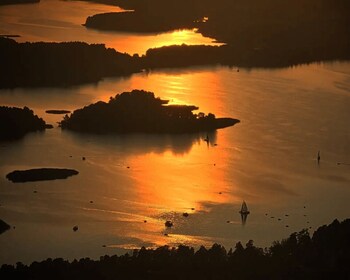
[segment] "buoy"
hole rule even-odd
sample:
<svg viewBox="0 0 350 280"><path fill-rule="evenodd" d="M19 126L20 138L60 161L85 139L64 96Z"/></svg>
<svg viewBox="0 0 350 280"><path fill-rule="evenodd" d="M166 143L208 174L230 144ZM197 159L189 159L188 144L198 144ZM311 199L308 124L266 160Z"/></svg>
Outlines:
<svg viewBox="0 0 350 280"><path fill-rule="evenodd" d="M165 224L165 226L169 228L173 226L173 223L170 221L166 221Z"/></svg>

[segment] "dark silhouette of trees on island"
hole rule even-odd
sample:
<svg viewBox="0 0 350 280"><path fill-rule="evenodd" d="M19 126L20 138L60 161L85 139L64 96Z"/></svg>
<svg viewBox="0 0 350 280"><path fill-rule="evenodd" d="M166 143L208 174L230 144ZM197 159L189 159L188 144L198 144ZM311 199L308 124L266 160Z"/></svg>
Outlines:
<svg viewBox="0 0 350 280"><path fill-rule="evenodd" d="M96 14L87 18L84 26L100 30L120 31L150 33L157 33L166 32L179 29L194 28L195 24L191 17L176 17L177 14L171 14L166 16L165 19L160 12L156 11L157 15L153 14L146 13L134 11L125 11L127 12L110 13Z"/></svg>
<svg viewBox="0 0 350 280"><path fill-rule="evenodd" d="M18 43L12 39L0 37L0 87L5 88L39 86L43 87L48 86L68 86L86 83L97 82L104 77L129 75L140 71L141 67L135 64L138 60L133 59L130 55L118 53L113 49L108 49L102 44L89 44L81 42L49 43L40 42L34 43Z"/></svg>
<svg viewBox="0 0 350 280"><path fill-rule="evenodd" d="M0 106L0 140L9 140L18 139L22 137L27 133L37 131L42 131L46 128L51 128L51 126L46 124L44 120L35 115L33 111L27 107L21 108L12 107Z"/></svg>
<svg viewBox="0 0 350 280"><path fill-rule="evenodd" d="M154 93L141 90L134 90L131 92L124 92L113 97L106 103L101 101L74 111L70 116L66 115L60 124L63 129L68 129L81 132L98 133L187 133L205 131L211 131L216 129L234 125L240 120L229 118L217 118L212 114L205 115L204 113L195 114L191 111L197 110L199 107L184 105L167 105L168 101L155 97Z"/></svg>
<svg viewBox="0 0 350 280"><path fill-rule="evenodd" d="M307 230L293 233L286 239L274 242L269 248L263 249L255 246L252 240L248 241L244 247L241 242L237 243L234 249L227 250L221 245L215 244L210 248L201 247L196 251L191 247L181 245L176 248L165 246L154 249L148 249L144 247L129 254L109 256L103 256L97 261L86 258L70 262L62 259L50 259L40 262L33 262L30 266L18 262L15 266L3 264L0 270L1 279L114 279L263 279L349 279L350 273L350 219L340 222L336 219L329 225L318 228L311 238Z"/></svg>

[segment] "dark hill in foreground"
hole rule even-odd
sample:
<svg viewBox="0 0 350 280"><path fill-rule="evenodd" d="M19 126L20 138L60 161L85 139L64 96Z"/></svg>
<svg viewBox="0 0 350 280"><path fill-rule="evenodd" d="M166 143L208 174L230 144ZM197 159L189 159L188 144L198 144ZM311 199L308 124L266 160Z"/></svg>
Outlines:
<svg viewBox="0 0 350 280"><path fill-rule="evenodd" d="M74 111L69 117L67 114L60 124L62 128L81 132L96 133L187 133L205 131L209 131L234 125L240 120L229 118L217 118L210 112L207 116L203 113L194 114L192 111L199 107L183 105L167 105L168 101L155 97L154 93L141 90L134 90L131 92L124 92L110 99L108 103L103 102L99 102Z"/></svg>
<svg viewBox="0 0 350 280"><path fill-rule="evenodd" d="M46 124L44 120L33 114L35 113L27 107L21 108L12 107L0 106L0 140L10 140L17 139L23 137L27 133L37 131L42 131L46 128L50 128L51 126Z"/></svg>
<svg viewBox="0 0 350 280"><path fill-rule="evenodd" d="M298 233L292 233L289 238L275 242L268 248L264 250L255 246L251 239L244 248L240 242L236 244L235 249L231 249L227 252L225 248L217 244L208 249L202 247L196 251L192 247L182 246L172 248L165 246L154 249L141 248L140 250L134 250L132 254L127 254L119 256L102 256L98 262L87 258L69 262L62 259L50 259L40 262L33 262L29 267L18 262L16 266L3 265L0 270L0 279L63 279L67 280L74 279L96 280L123 279L166 279L170 280L181 279L255 279L282 279L286 280L299 279L350 279L350 218L341 222L335 220L332 224L318 228L311 238L307 230L303 230Z"/></svg>

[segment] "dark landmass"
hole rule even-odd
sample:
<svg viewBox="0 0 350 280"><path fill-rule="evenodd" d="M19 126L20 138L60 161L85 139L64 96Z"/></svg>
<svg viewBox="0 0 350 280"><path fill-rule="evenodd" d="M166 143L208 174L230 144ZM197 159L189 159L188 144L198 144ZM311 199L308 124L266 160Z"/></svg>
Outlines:
<svg viewBox="0 0 350 280"><path fill-rule="evenodd" d="M332 60L350 60L350 4L349 0L309 0L291 1L269 0L264 1L256 0L221 0L215 1L203 0L166 0L136 0L132 1L116 0L115 3L126 9L136 10L121 13L96 15L87 20L87 27L128 31L147 32L161 32L171 29L198 27L198 31L226 44L220 47L210 46L172 46L148 50L145 56L122 54L101 44L91 45L80 42L52 43L19 43L6 37L0 37L0 88L31 87L62 87L88 83L95 83L106 77L128 76L146 69L152 69L172 67L187 67L197 65L212 65L216 64L251 68L256 67L285 67L293 65Z"/></svg>
<svg viewBox="0 0 350 280"><path fill-rule="evenodd" d="M33 43L20 43L8 38L0 38L0 88L29 87L70 86L80 84L97 82L104 77L113 76L126 76L141 70L141 66L136 64L138 60L134 59L129 55L116 52L114 49L108 49L102 44L88 44L80 42L52 43L45 43L41 42Z"/></svg>
<svg viewBox="0 0 350 280"><path fill-rule="evenodd" d="M50 125L47 125L44 120L33 114L35 113L27 107L21 108L12 107L0 106L0 141L18 139L22 137L26 134L30 132L39 131L44 131L46 128L50 128Z"/></svg>
<svg viewBox="0 0 350 280"><path fill-rule="evenodd" d="M318 61L335 60L340 58L337 48L330 48L329 52L323 50L311 52L305 55L282 49L278 51L271 49L242 50L238 47L229 45L215 46L196 45L192 46L184 45L167 46L148 50L144 56L122 54L112 49L106 48L103 44L91 45L80 42L52 43L20 43L8 38L0 38L0 74L0 88L33 87L64 87L88 83L96 83L106 77L113 77L128 76L146 69L177 68L204 65L216 65L245 67L249 68L256 67L282 67ZM342 59L350 59L350 52L343 50Z"/></svg>
<svg viewBox="0 0 350 280"><path fill-rule="evenodd" d="M41 1L39 0L0 0L0 6L3 5L20 4L38 3Z"/></svg>
<svg viewBox="0 0 350 280"><path fill-rule="evenodd" d="M228 251L221 245L215 244L209 249L202 246L197 252L191 247L181 245L177 248L172 248L165 246L154 249L147 249L143 247L139 250L134 250L132 254L108 256L103 256L97 261L86 258L70 262L62 259L50 259L40 262L34 262L30 265L16 264L16 266L3 264L0 270L0 279L95 279L175 279L243 279L247 280L254 279L284 279L288 280L297 279L349 279L350 275L350 219L340 222L336 219L332 224L318 228L311 238L307 230L293 233L286 239L276 241L268 248L263 249L255 246L252 240L248 241L245 247L239 241L234 248Z"/></svg>
<svg viewBox="0 0 350 280"><path fill-rule="evenodd" d="M22 37L20 35L12 34L0 34L0 37L9 38L15 38Z"/></svg>
<svg viewBox="0 0 350 280"><path fill-rule="evenodd" d="M135 10L124 15L119 13L100 14L87 18L86 27L119 31L140 32L162 32L182 28L198 28L198 32L228 45L231 55L225 54L225 64L236 63L249 67L260 66L266 67L277 66L285 66L327 60L350 60L350 16L350 0L307 0L291 1L269 0L265 1L257 0L220 0L216 1L206 0L171 0L167 1L159 0L151 0L147 1L139 0L130 1L122 0L115 1L122 8Z"/></svg>
<svg viewBox="0 0 350 280"><path fill-rule="evenodd" d="M80 1L89 2L103 4L115 6L119 6L116 0L78 0ZM72 0L70 1L74 1L76 0Z"/></svg>
<svg viewBox="0 0 350 280"><path fill-rule="evenodd" d="M0 234L1 234L10 229L10 225L7 224L7 223L0 219Z"/></svg>
<svg viewBox="0 0 350 280"><path fill-rule="evenodd" d="M60 124L63 129L68 129L81 132L96 133L188 133L204 131L211 131L220 128L231 126L239 122L237 119L225 118L217 118L210 112L207 116L203 113L194 114L192 111L199 107L183 105L167 105L168 101L159 98L155 98L154 93L140 90L134 90L131 92L125 92L118 94L107 103L101 101L96 103L74 111L70 116L66 115Z"/></svg>
<svg viewBox="0 0 350 280"><path fill-rule="evenodd" d="M38 169L20 170L16 170L6 175L6 178L11 181L15 183L22 182L41 181L48 180L65 179L71 176L76 175L80 172L71 169L49 168L40 168Z"/></svg>
<svg viewBox="0 0 350 280"><path fill-rule="evenodd" d="M71 112L68 110L46 110L45 112L49 114L67 114Z"/></svg>
<svg viewBox="0 0 350 280"><path fill-rule="evenodd" d="M266 50L257 49L255 50L243 50L231 45L214 46L196 45L183 45L166 46L147 50L146 55L142 57L142 63L146 69L173 68L178 68L202 65L219 65L231 67L258 68L277 68L293 66L294 65L307 64L315 62L341 60L339 53L333 49L328 52L315 52L304 55L281 49L277 51L264 49ZM342 56L343 60L350 60L350 52L343 51Z"/></svg>
<svg viewBox="0 0 350 280"><path fill-rule="evenodd" d="M148 14L142 13L135 11L128 11L124 12L119 12L99 14L88 17L85 22L84 26L100 30L117 31L127 32L146 33L159 33L171 31L173 30L194 28L195 24L191 18L180 18L175 16L172 20L166 20L166 22L162 16L156 16L152 14Z"/></svg>

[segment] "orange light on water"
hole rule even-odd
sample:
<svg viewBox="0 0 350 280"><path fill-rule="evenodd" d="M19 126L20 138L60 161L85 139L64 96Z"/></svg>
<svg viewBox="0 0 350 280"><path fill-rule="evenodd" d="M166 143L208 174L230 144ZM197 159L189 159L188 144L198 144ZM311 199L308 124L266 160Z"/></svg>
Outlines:
<svg viewBox="0 0 350 280"><path fill-rule="evenodd" d="M194 162L192 156L175 155L169 151L164 153L161 160L156 156L150 154L138 157L134 159L134 165L138 166L139 171L137 175L135 187L137 188L136 195L140 196L136 200L141 200L146 204L157 206L161 212L178 212L176 213L192 212L202 210L201 202L206 202L223 203L232 199L226 186L222 183L225 175L222 168L216 168L215 160L218 154L214 152L208 152L209 156L203 158L195 157L198 162ZM192 149L195 154L208 151L206 145L204 141Z"/></svg>

